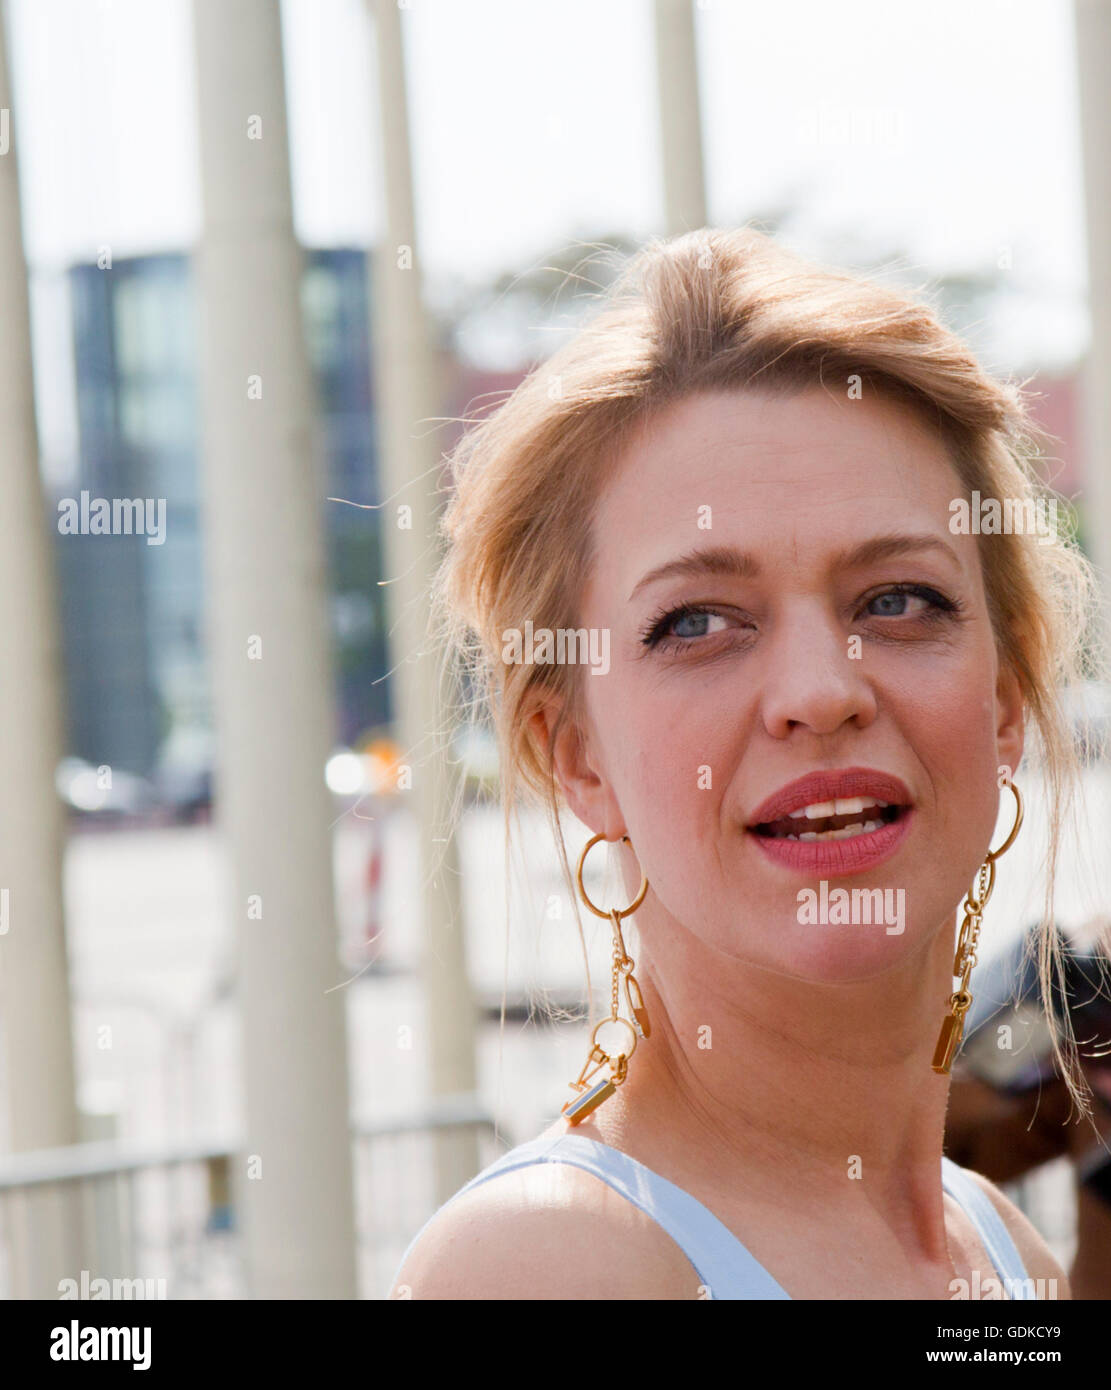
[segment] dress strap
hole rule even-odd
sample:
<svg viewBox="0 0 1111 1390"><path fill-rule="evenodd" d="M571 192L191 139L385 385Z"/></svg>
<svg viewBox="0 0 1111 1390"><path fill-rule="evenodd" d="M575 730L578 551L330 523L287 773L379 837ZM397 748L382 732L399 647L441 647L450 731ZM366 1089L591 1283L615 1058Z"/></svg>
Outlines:
<svg viewBox="0 0 1111 1390"><path fill-rule="evenodd" d="M942 1162L942 1186L957 1202L969 1217L994 1265L995 1273L1011 1300L1035 1300L1034 1281L1029 1278L1020 1254L994 1203L965 1170L943 1155Z"/></svg>
<svg viewBox="0 0 1111 1390"><path fill-rule="evenodd" d="M691 1195L622 1152L587 1137L570 1133L529 1141L508 1152L470 1182L469 1187L505 1171L542 1162L568 1163L593 1174L655 1220L683 1251L697 1273L708 1300L785 1300L791 1297L721 1221Z"/></svg>

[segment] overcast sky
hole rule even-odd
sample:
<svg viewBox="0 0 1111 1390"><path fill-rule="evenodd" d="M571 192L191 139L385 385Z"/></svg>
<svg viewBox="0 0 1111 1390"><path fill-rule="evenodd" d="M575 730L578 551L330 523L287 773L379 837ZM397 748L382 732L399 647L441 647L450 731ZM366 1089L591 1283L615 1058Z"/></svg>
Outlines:
<svg viewBox="0 0 1111 1390"><path fill-rule="evenodd" d="M1005 247L1017 289L1045 299L1045 309L1014 328L1069 355L1083 336L1084 241L1071 6L1066 0L859 0L849 9L820 0L696 0L710 221L736 222L789 198L803 205L797 244L818 250L844 228L870 237L880 252L900 245L927 271L994 266ZM402 15L414 129L419 241L429 275L479 279L505 269L526 270L559 243L622 231L639 238L661 229L651 0L412 0ZM28 257L41 269L92 258L104 243L117 255L191 246L200 229L189 0L11 0L14 130L20 154ZM369 245L376 234L379 202L373 93L373 37L363 0L283 0L297 228L311 245Z"/></svg>

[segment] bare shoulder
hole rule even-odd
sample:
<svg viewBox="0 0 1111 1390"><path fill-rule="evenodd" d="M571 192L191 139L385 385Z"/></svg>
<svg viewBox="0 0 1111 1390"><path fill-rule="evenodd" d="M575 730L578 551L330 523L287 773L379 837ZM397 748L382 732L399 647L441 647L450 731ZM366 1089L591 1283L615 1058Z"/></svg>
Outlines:
<svg viewBox="0 0 1111 1390"><path fill-rule="evenodd" d="M1029 1277L1033 1279L1056 1280L1057 1299L1071 1299L1071 1293L1065 1272L1050 1250L1044 1239L1030 1221L1008 1197L992 1182L972 1169L964 1169L966 1173L984 1192L996 1207L1022 1259Z"/></svg>
<svg viewBox="0 0 1111 1390"><path fill-rule="evenodd" d="M655 1221L594 1175L564 1163L539 1163L502 1173L453 1198L434 1216L399 1271L389 1297L459 1300L678 1299L704 1297L697 1273L677 1244Z"/></svg>

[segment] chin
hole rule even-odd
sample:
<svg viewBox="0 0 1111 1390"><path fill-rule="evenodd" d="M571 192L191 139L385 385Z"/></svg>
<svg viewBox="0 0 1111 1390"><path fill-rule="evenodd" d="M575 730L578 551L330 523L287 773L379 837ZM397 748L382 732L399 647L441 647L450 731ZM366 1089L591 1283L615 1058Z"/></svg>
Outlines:
<svg viewBox="0 0 1111 1390"><path fill-rule="evenodd" d="M863 983L879 978L914 952L919 944L909 924L890 923L890 935L885 924L829 925L802 926L792 920L776 953L778 969L795 978L812 983L831 984Z"/></svg>

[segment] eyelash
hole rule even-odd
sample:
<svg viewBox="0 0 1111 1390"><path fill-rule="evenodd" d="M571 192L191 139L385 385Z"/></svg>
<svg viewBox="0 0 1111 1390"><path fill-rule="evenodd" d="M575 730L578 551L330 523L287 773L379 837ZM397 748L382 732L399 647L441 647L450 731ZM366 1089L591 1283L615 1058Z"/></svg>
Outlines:
<svg viewBox="0 0 1111 1390"><path fill-rule="evenodd" d="M639 636L645 648L656 648L669 643L690 647L697 639L674 638L666 632L673 622L685 616L706 614L728 616L715 606L686 603L659 612L650 620ZM918 615L929 623L948 617L958 617L964 612L964 605L959 599L951 598L928 586L907 583L890 586L871 596L864 606L886 596L903 594L923 598L931 604L934 611Z"/></svg>

